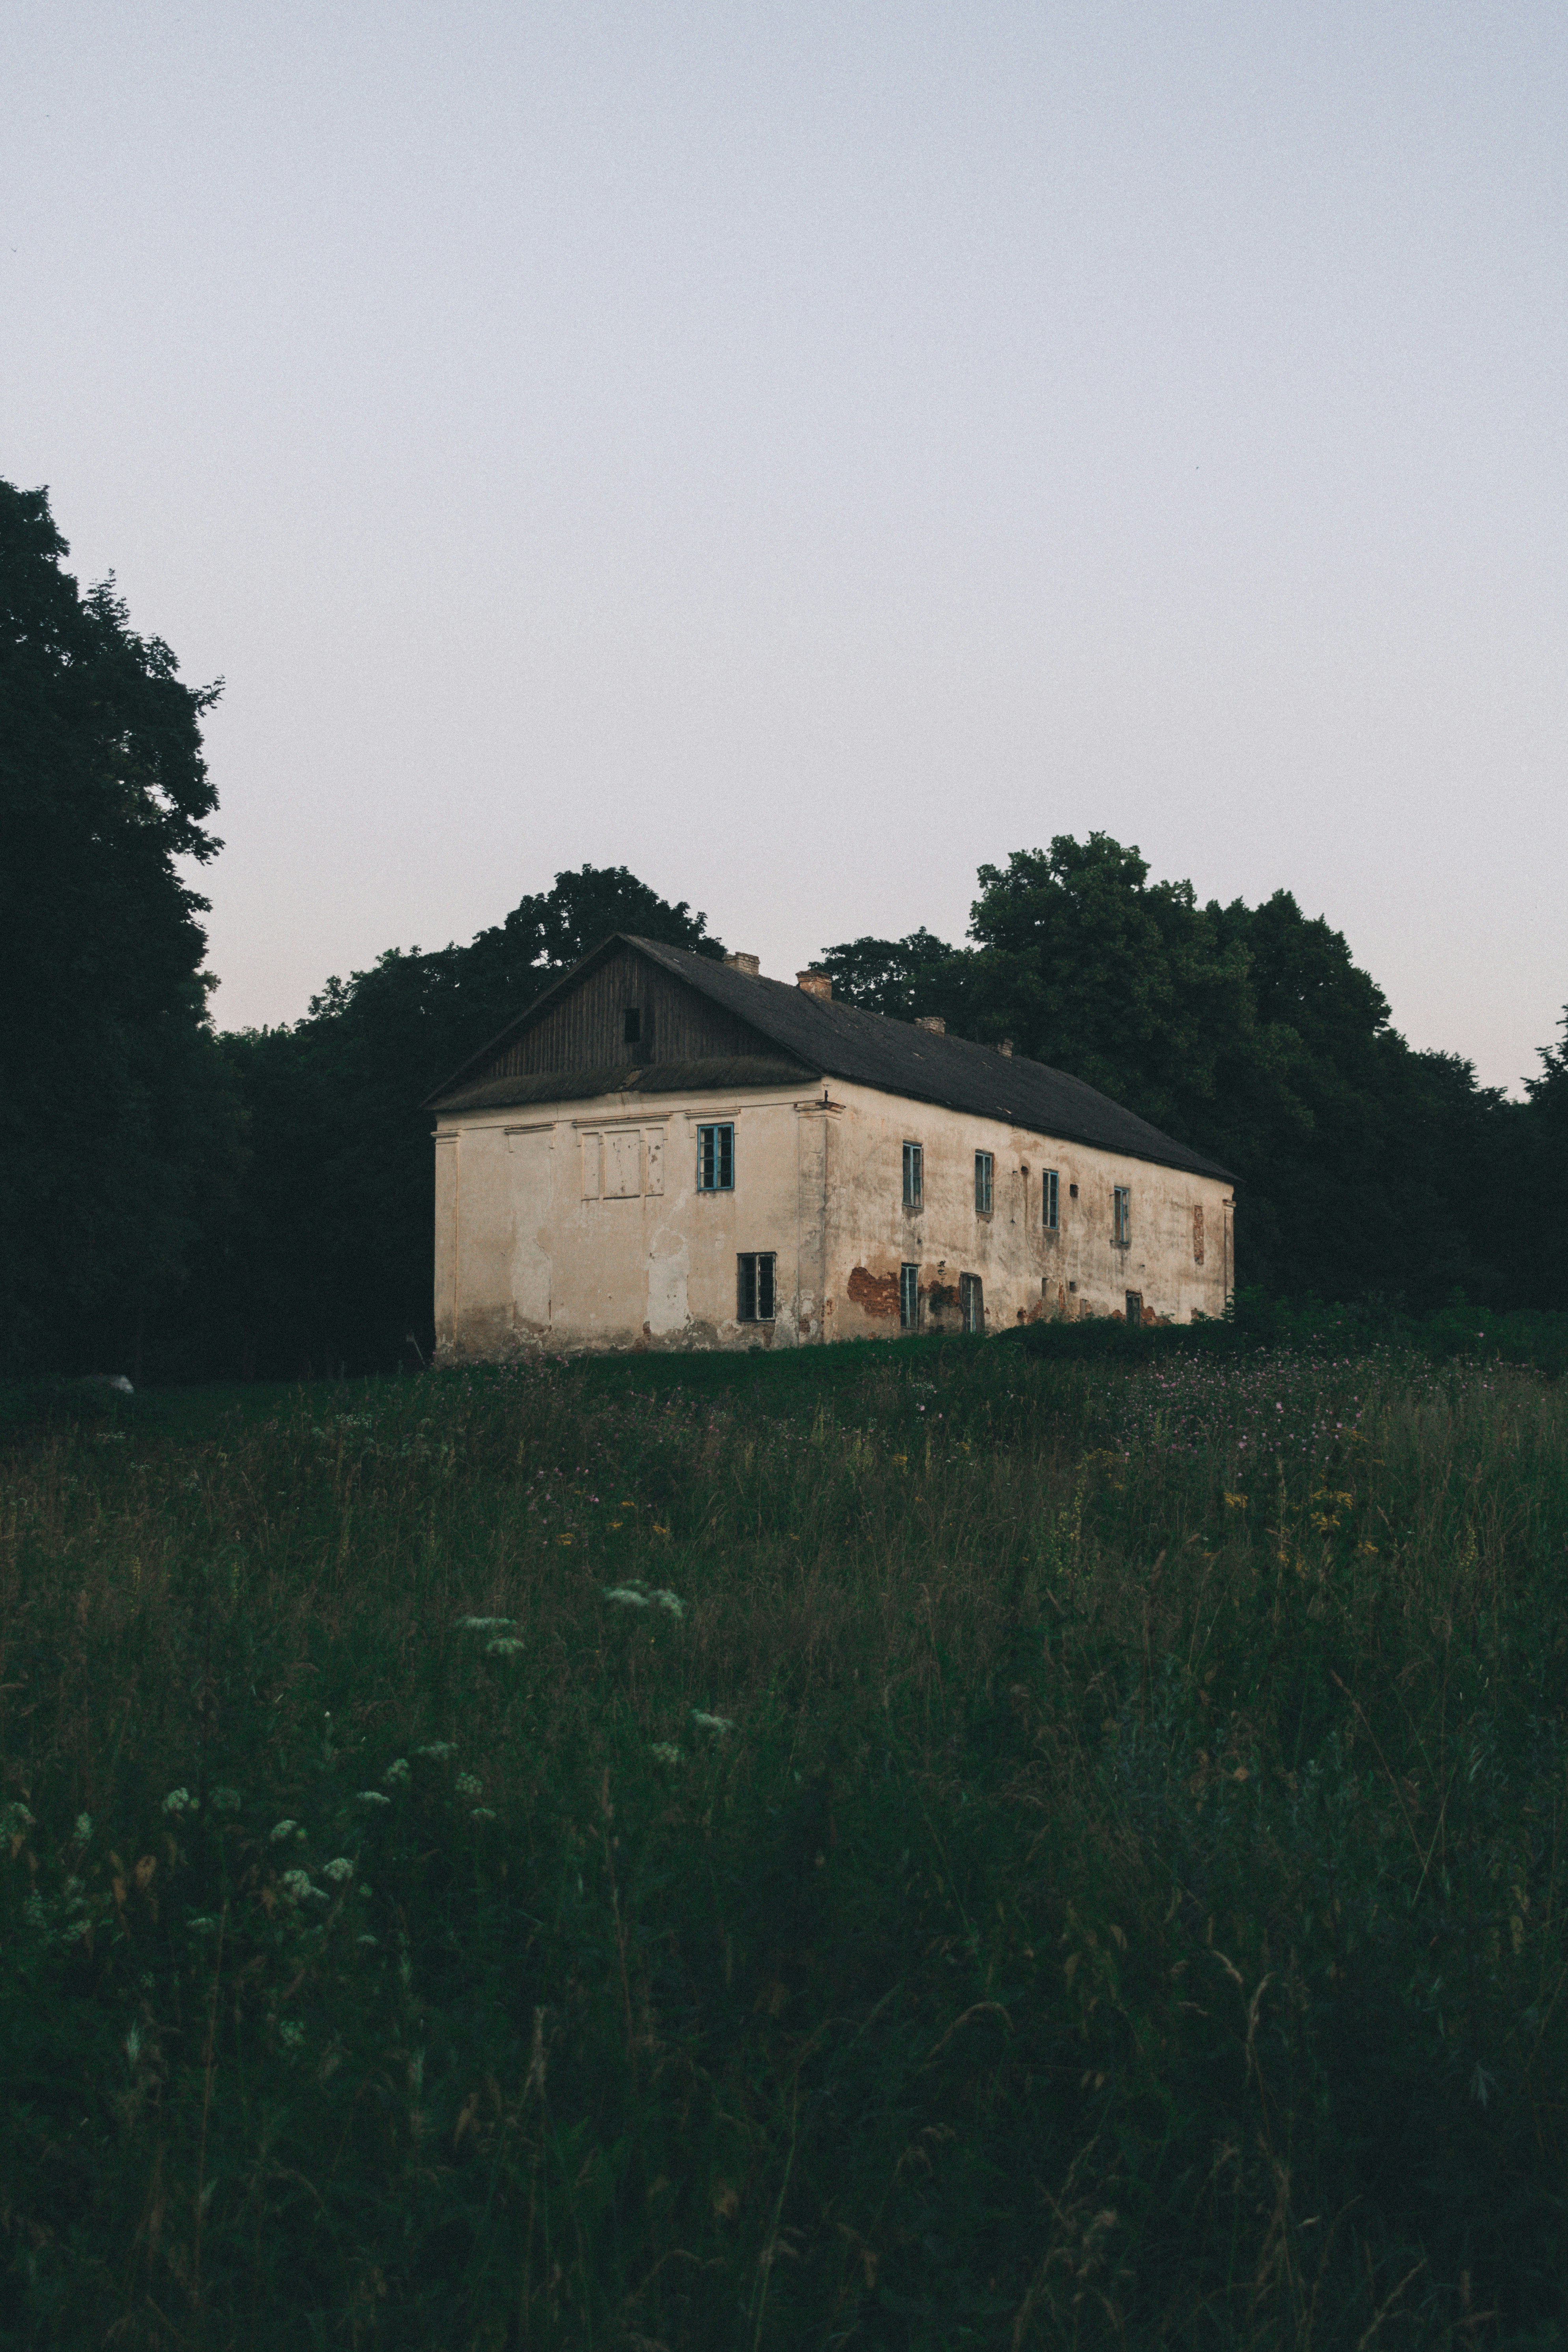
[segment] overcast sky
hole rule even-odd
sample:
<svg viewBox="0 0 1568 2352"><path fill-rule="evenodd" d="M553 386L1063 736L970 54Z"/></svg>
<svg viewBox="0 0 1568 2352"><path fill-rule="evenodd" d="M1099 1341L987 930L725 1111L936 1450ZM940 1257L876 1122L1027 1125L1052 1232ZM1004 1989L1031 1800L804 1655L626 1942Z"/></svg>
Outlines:
<svg viewBox="0 0 1568 2352"><path fill-rule="evenodd" d="M1107 829L1208 898L1290 890L1346 933L1412 1042L1465 1053L1489 1080L1517 1087L1568 1000L1565 825L1568 10L1553 5L566 5L7 3L0 7L0 474L49 490L81 577L116 571L136 626L168 638L191 680L227 679L207 734L226 848L207 877L222 1024L296 1018L317 986L392 945L464 940L569 865L623 862L781 976L847 936L965 929L977 866L1061 833Z"/></svg>

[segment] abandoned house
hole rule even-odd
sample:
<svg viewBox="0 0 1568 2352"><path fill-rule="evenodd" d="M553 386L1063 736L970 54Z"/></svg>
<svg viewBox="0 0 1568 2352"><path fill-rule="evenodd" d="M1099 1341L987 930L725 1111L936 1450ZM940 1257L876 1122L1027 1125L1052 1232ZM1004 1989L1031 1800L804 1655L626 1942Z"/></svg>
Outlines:
<svg viewBox="0 0 1568 2352"><path fill-rule="evenodd" d="M1088 1086L1040 1063L944 1034L940 1021L902 1023L835 1002L827 975L807 970L794 986L760 976L755 957L713 959L627 936L609 938L453 1076L437 1096L435 1304L438 1354L445 1360L498 1359L534 1349L776 1346L926 1329L983 1331L1043 1317L1111 1316L1171 1321L1223 1313L1232 1280L1232 1182L1226 1171Z"/></svg>

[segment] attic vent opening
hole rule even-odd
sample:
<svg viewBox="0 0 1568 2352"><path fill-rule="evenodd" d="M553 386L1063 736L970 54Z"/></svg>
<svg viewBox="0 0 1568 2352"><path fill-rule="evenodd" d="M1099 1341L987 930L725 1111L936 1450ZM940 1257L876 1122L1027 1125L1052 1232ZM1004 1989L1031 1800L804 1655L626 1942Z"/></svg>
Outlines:
<svg viewBox="0 0 1568 2352"><path fill-rule="evenodd" d="M637 1045L642 1041L641 1010L639 1006L632 1005L625 1007L623 1024L623 1041L628 1045Z"/></svg>

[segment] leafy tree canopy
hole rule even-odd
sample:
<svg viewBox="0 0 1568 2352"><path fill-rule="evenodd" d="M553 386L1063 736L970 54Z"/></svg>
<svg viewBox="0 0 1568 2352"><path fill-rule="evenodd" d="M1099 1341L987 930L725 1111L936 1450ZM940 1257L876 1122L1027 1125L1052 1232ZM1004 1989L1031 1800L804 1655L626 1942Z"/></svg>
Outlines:
<svg viewBox="0 0 1568 2352"><path fill-rule="evenodd" d="M191 887L175 861L206 862L220 846L205 825L216 802L202 753L200 719L220 690L184 686L168 646L135 634L110 580L83 593L63 565L68 550L52 520L47 494L0 482L0 819L6 848L0 868L0 934L5 941L6 1018L0 1025L0 1304L9 1360L68 1361L85 1349L116 1343L147 1296L178 1286L205 1207L235 1161L237 1107L205 1018L204 901Z"/></svg>
<svg viewBox="0 0 1568 2352"><path fill-rule="evenodd" d="M949 947L924 929L891 942L865 938L829 950L822 960L846 999L901 1018L940 1013L954 1031L991 1044L1010 1038L1018 1051L1072 1073L1233 1170L1238 1178L1237 1254L1243 1280L1341 1298L1377 1291L1429 1305L1462 1284L1480 1297L1498 1293L1500 1262L1468 1215L1489 1160L1510 1148L1512 1108L1455 1057L1414 1054L1390 1025L1386 1000L1340 935L1282 889L1259 906L1199 904L1190 882L1152 881L1141 852L1095 832L1083 843L1068 835L980 870L966 947Z"/></svg>

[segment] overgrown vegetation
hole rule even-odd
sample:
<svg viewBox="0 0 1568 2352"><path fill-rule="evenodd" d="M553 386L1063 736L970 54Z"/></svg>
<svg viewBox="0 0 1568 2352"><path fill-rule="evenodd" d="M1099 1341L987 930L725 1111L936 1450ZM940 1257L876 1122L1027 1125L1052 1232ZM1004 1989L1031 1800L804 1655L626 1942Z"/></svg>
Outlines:
<svg viewBox="0 0 1568 2352"><path fill-rule="evenodd" d="M0 1573L5 2341L31 2346L858 2347L1553 2345L1562 2331L1568 1968L1563 1961L1568 1403L1534 1371L1369 1344L1254 1347L1234 1332L1214 1345L1089 1362L1018 1343L915 1343L744 1360L650 1359L315 1389L119 1400L12 1426Z"/></svg>

